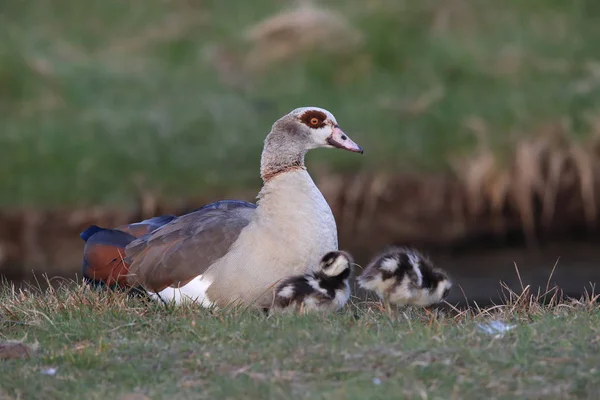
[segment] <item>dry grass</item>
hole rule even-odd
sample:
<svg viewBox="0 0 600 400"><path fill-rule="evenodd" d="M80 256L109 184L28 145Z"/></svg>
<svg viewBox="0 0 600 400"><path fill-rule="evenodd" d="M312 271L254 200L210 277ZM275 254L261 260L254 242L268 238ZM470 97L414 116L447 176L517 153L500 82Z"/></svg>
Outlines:
<svg viewBox="0 0 600 400"><path fill-rule="evenodd" d="M581 297L577 298L565 296L561 288L557 285L552 283L553 276L558 264L558 259L548 277L545 287L532 288L532 286L524 284L518 267L515 263L514 267L520 287L517 291L504 282L500 282L500 293L501 301L497 304L481 307L475 302L473 307L460 309L451 304L446 303L454 313L454 319L470 318L479 319L486 318L496 318L504 320L529 320L549 314L554 314L558 315L562 313L577 312L581 310L595 311L600 310L600 294L595 294L595 285L591 284L589 288L584 288ZM470 304L469 300L463 290L466 304Z"/></svg>
<svg viewBox="0 0 600 400"><path fill-rule="evenodd" d="M455 164L456 175L465 188L468 212L472 218L479 218L483 214L490 213L500 219L507 210L515 210L519 215L524 233L531 244L535 244L537 240L536 234L540 227L551 230L558 209L567 205L581 211L584 222L589 227L595 227L597 223L598 197L600 185L596 177L600 171L600 160L598 156L599 137L595 134L585 142L569 139L561 125L545 126L540 134L534 137L516 141L507 161L482 141L477 155Z"/></svg>
<svg viewBox="0 0 600 400"><path fill-rule="evenodd" d="M63 278L50 279L44 275L40 281L36 279L36 283L27 283L19 288L4 280L0 286L0 323L7 324L39 325L46 322L51 322L49 315L57 313L70 313L77 309L85 309L92 314L106 312L111 309L120 309L136 313L140 318L164 308L183 316L198 312L198 307L190 304L177 306L164 306L134 292L130 293L123 291L108 291L101 288L94 288L71 279ZM367 315L386 314L385 317L393 319L408 312L413 316L429 324L435 319L443 318L447 322L459 322L465 319L499 318L505 320L538 317L550 313L561 313L565 310L580 311L600 311L600 294L595 294L595 285L583 289L583 295L579 298L566 297L560 287L552 283L554 273L558 265L557 261L548 277L545 288L538 287L534 292L531 286L523 284L518 265L514 265L520 288L516 289L503 282L499 284L501 299L500 303L482 307L471 301L460 286L453 288L462 292L465 305L474 304L474 306L460 306L446 302L440 306L429 309L423 309L419 307L404 307L396 308L401 314L389 315L381 302L373 299L363 291L353 295L346 311L355 315L363 314ZM245 314L255 312L247 307L232 306L224 309L203 309L203 313L219 318L226 316L241 317Z"/></svg>

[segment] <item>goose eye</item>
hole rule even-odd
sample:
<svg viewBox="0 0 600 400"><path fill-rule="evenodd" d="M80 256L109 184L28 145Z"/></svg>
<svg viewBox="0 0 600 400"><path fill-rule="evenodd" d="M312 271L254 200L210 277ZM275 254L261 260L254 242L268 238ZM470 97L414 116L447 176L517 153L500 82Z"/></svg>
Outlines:
<svg viewBox="0 0 600 400"><path fill-rule="evenodd" d="M310 119L310 124L315 126L319 124L319 119L314 117Z"/></svg>

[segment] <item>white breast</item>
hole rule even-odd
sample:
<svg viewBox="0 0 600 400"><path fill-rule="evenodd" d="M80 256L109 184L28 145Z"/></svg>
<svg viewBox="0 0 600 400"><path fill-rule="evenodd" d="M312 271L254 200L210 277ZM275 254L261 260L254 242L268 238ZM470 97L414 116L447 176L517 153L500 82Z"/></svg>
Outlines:
<svg viewBox="0 0 600 400"><path fill-rule="evenodd" d="M226 256L219 260L204 274L213 282L207 293L221 303L224 299L241 300L245 303L264 300L272 298L273 286L282 279L291 275L303 274L318 267L318 263L323 255L329 251L338 250L337 228L330 208L308 173L304 170L294 170L277 176L268 181L260 192L258 206L253 220L242 232Z"/></svg>

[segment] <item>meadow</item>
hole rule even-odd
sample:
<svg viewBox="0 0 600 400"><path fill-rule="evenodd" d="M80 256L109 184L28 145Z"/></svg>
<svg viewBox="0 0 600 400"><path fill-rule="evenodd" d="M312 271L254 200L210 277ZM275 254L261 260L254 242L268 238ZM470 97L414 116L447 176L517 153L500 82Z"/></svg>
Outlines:
<svg viewBox="0 0 600 400"><path fill-rule="evenodd" d="M31 286L23 292L4 288L0 296L0 358L8 358L0 362L0 397L4 399L135 399L238 398L368 399L399 398L442 399L486 398L493 399L526 398L594 399L600 394L600 312L596 296L590 294L579 300L553 298L544 306L525 288L521 294L511 293L504 305L483 309L402 309L386 314L379 303L354 300L341 313L330 315L295 315L268 317L260 312L246 309L208 310L192 306L170 307L129 298L123 294L95 291L74 282L66 282L54 289L41 291ZM493 320L501 321L513 328L503 333L486 333L481 327ZM28 347L6 354L6 340L16 340Z"/></svg>
<svg viewBox="0 0 600 400"><path fill-rule="evenodd" d="M506 161L517 142L527 138L556 134L585 147L598 130L597 112L600 105L600 27L597 23L600 7L595 0L557 0L505 1L491 4L471 0L433 1L361 0L316 2L308 11L290 16L286 14L303 2L277 2L266 0L249 2L133 0L124 5L114 0L86 3L61 0L38 3L25 1L5 3L0 11L0 115L0 204L10 207L65 207L73 205L130 204L139 187L168 199L194 196L221 189L237 191L259 187L258 165L262 141L274 120L300 105L317 105L330 109L348 134L365 148L364 156L321 150L309 155L311 171L351 172L356 170L434 172L453 170L454 161L466 159L482 146Z"/></svg>

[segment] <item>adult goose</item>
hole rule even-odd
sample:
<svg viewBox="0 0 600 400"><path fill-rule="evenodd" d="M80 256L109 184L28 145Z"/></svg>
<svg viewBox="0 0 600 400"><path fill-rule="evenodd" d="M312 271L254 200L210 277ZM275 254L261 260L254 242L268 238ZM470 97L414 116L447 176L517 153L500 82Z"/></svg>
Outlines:
<svg viewBox="0 0 600 400"><path fill-rule="evenodd" d="M305 152L319 147L338 148L363 154L363 150L340 129L334 116L327 110L315 107L297 108L276 121L264 142L260 171L263 182L256 204L240 201L226 200L213 203L179 217L167 215L112 229L104 229L93 225L80 235L85 242L82 273L86 281L110 286L143 287L152 298L179 303L189 300L208 306L223 306L234 303L267 307L272 303L274 288L279 281L291 275L303 274L316 269L322 256L330 251L338 249L337 227L329 206L307 171L304 162Z"/></svg>

